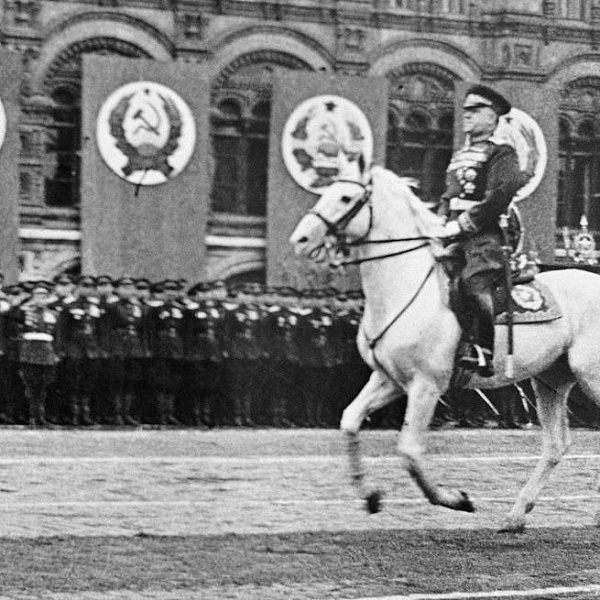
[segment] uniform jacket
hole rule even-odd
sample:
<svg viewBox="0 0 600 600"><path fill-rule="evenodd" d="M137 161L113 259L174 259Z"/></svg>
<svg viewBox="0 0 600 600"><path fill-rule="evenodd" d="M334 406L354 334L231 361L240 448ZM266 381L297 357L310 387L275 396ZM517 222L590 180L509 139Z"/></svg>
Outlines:
<svg viewBox="0 0 600 600"><path fill-rule="evenodd" d="M264 358L266 354L265 346L264 325L260 308L254 304L241 304L234 302L224 302L223 307L225 311L225 326L227 345L227 351L230 358L240 360L258 360Z"/></svg>
<svg viewBox="0 0 600 600"><path fill-rule="evenodd" d="M488 140L465 146L454 153L447 169L446 190L441 199L441 204L438 212L452 219L457 219L463 231L467 234L475 234L486 231L498 229L498 220L500 215L505 212L516 193L526 182L526 177L520 170L516 152L511 146L496 142L493 137Z"/></svg>
<svg viewBox="0 0 600 600"><path fill-rule="evenodd" d="M203 361L222 362L226 354L225 345L225 312L218 302L210 300L206 300L198 303L192 303L188 304L186 313L186 359L194 361Z"/></svg>
<svg viewBox="0 0 600 600"><path fill-rule="evenodd" d="M149 344L149 307L141 303L136 299L127 299L113 298L107 302L105 307L107 323L110 356L120 358L146 358L150 355Z"/></svg>
<svg viewBox="0 0 600 600"><path fill-rule="evenodd" d="M30 304L25 304L20 306L15 316L18 322L19 331L18 338L18 361L22 363L47 366L54 366L59 361L54 348L54 343L57 320L57 313L46 306L38 306Z"/></svg>
<svg viewBox="0 0 600 600"><path fill-rule="evenodd" d="M65 302L57 320L55 343L56 350L59 356L77 360L107 358L108 354L103 343L107 336L107 326L105 314L101 309L99 302L96 298L79 297Z"/></svg>
<svg viewBox="0 0 600 600"><path fill-rule="evenodd" d="M187 306L177 300L163 302L151 307L148 316L150 351L154 357L167 358L181 360L185 358L185 338L186 316Z"/></svg>

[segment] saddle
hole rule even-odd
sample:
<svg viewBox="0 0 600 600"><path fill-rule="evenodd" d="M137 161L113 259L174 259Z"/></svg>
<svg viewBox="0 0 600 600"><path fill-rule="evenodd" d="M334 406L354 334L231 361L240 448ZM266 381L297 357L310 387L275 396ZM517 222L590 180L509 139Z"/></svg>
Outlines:
<svg viewBox="0 0 600 600"><path fill-rule="evenodd" d="M495 321L495 325L503 325L507 323L508 301L512 302L513 324L540 322L546 322L560 318L562 314L558 305L550 290L535 278L539 270L536 265L521 257L511 257L511 280L512 286L510 297L502 276L499 280L493 290L493 297ZM449 277L450 282L449 289L450 307L457 316L459 323L464 323L466 316L464 312L465 303L460 279L461 263L459 248L459 244L451 244L436 258L443 266Z"/></svg>

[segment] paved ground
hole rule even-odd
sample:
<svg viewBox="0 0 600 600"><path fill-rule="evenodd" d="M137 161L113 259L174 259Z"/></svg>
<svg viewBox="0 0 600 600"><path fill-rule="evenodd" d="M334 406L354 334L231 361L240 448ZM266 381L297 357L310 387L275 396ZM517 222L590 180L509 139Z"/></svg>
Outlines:
<svg viewBox="0 0 600 600"><path fill-rule="evenodd" d="M535 463L539 433L531 431L508 434L496 430L431 432L432 465L439 481L465 490L473 497L479 510L473 515L429 506L400 467L394 452L393 432L367 432L364 436L370 482L385 491L385 511L372 517L364 513L348 481L344 444L338 431L129 431L48 431L4 430L0 435L0 537L64 535L209 535L227 533L266 533L313 530L332 531L383 528L470 528L495 527ZM594 489L600 433L580 431L570 457L560 466L531 517L531 526L590 525L599 497ZM490 448L491 438L498 442Z"/></svg>
<svg viewBox="0 0 600 600"><path fill-rule="evenodd" d="M402 470L395 454L395 432L369 430L361 436L370 482L385 491L384 511L377 515L366 515L349 484L343 438L334 430L226 430L36 431L0 428L0 600L320 600L392 595L407 597L410 593L483 592L512 589L531 590L548 586L581 586L592 591L532 597L591 600L599 593L600 575L595 549L600 543L600 530L594 526L600 498L595 486L600 455L600 431L574 430L574 447L554 475L530 519L530 528L525 535L504 537L492 533L534 465L539 451L540 431L458 430L430 432L431 466L440 482L467 490L479 508L475 514L457 513L428 505Z"/></svg>

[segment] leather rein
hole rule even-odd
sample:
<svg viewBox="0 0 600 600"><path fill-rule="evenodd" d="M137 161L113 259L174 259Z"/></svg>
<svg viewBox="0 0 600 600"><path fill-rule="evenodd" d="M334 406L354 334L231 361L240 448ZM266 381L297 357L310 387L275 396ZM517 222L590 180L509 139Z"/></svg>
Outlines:
<svg viewBox="0 0 600 600"><path fill-rule="evenodd" d="M353 183L362 187L363 193L350 208L335 222L331 221L314 209L307 211L322 221L326 227L327 236L335 239L335 242L325 242L324 247L328 250L333 250L345 259L331 259L328 264L332 268L341 268L351 265L358 265L363 263L397 256L415 251L428 246L428 241L436 239L430 236L421 236L375 240L365 240L370 232L373 224L373 208L370 201L373 189L371 181L366 184L354 180L340 179L335 182ZM350 248L371 245L386 244L398 242L412 242L425 241L425 243L406 249L391 253L358 259L348 259ZM369 210L369 225L365 234L355 241L348 241L344 232L349 223L355 218L366 204Z"/></svg>

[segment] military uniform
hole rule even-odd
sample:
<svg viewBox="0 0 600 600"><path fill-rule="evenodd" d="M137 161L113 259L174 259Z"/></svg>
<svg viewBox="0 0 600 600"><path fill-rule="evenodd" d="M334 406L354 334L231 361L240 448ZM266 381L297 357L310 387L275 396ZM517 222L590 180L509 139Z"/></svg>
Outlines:
<svg viewBox="0 0 600 600"><path fill-rule="evenodd" d="M226 348L228 359L226 364L227 372L226 378L228 386L228 394L232 408L234 425L240 425L253 426L253 406L256 396L256 388L259 362L264 358L263 343L263 332L259 307L253 303L243 303L228 300L222 304L225 311L225 327L227 344Z"/></svg>
<svg viewBox="0 0 600 600"><path fill-rule="evenodd" d="M285 289L280 292L281 296L280 301L267 306L264 322L265 332L269 341L269 358L266 371L268 375L266 391L270 404L270 422L276 427L289 427L294 425L291 408L295 403L301 384L300 371L301 359L299 339L301 316L295 313L293 308L285 305L282 301L291 295L294 291Z"/></svg>
<svg viewBox="0 0 600 600"><path fill-rule="evenodd" d="M176 397L182 383L183 363L185 356L185 321L186 305L177 299L170 297L150 308L149 315L149 333L152 367L150 374L151 380L155 393L159 423L163 425L182 425L175 415L176 407ZM179 290L179 284L175 281L170 280L163 282L163 291L167 292Z"/></svg>
<svg viewBox="0 0 600 600"><path fill-rule="evenodd" d="M499 278L503 269L502 234L498 224L499 216L505 212L516 193L526 183L526 176L521 173L517 155L513 148L489 135L483 140L481 135L475 142L469 142L454 154L447 169L446 190L441 199L439 213L448 217L455 235L460 242L464 262L461 279L467 305L466 320L470 325L470 339L476 352L473 356L466 355L461 358L461 364L467 368L475 368L483 377L494 374L491 361L494 343L494 320L491 288ZM507 114L511 107L507 100L486 86L474 86L468 91L464 106L464 110L475 110L488 107L499 115Z"/></svg>
<svg viewBox="0 0 600 600"><path fill-rule="evenodd" d="M106 320L98 298L92 295L79 295L65 303L57 321L56 336L56 350L59 357L65 361L66 382L71 414L70 421L73 425L94 425L90 407L91 396L97 388L101 360L108 357L103 345L107 335ZM95 278L88 276L80 278L79 286L86 288L88 292L95 288Z"/></svg>
<svg viewBox="0 0 600 600"><path fill-rule="evenodd" d="M106 307L107 326L109 331L111 354L110 359L111 367L113 418L116 425L126 424L136 426L140 423L132 414L143 374L144 361L150 357L149 346L149 328L148 319L149 307L141 302L135 295L123 297L116 296L108 301ZM129 285L134 290L134 279L124 277L116 281L117 291Z"/></svg>
<svg viewBox="0 0 600 600"><path fill-rule="evenodd" d="M191 403L192 418L194 425L214 426L221 416L222 407L216 404L223 385L224 363L226 354L225 345L225 312L219 301L210 298L200 299L196 302L189 302L186 313L186 338L185 351L187 382ZM206 286L196 286L190 290L191 294L208 290Z"/></svg>
<svg viewBox="0 0 600 600"><path fill-rule="evenodd" d="M33 289L34 299L22 305L18 309L17 319L19 324L18 349L19 372L25 387L25 395L28 405L28 422L30 426L43 426L48 424L46 417L46 397L48 386L55 378L58 359L54 349L54 337L57 319L57 313L39 301L39 297L47 296L50 290L48 284L37 284Z"/></svg>

